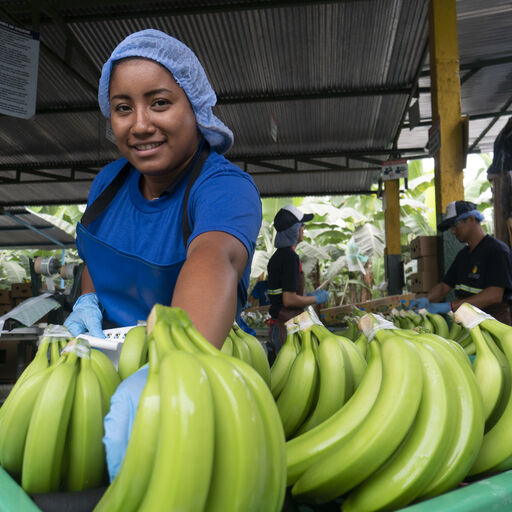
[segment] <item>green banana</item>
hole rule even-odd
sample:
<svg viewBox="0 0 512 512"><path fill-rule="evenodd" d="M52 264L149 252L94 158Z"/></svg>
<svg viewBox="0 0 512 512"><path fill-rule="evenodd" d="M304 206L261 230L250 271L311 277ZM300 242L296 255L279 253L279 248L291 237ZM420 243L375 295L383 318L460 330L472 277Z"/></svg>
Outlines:
<svg viewBox="0 0 512 512"><path fill-rule="evenodd" d="M54 365L55 364L56 364L60 357L60 351L59 340L55 339L51 341L50 346L50 364Z"/></svg>
<svg viewBox="0 0 512 512"><path fill-rule="evenodd" d="M352 389L352 371L350 365L350 361L345 349L335 337L325 337L319 344L318 364L319 368L319 390L318 399L314 408L311 414L303 424L298 431L298 435L310 430L330 417L342 407L351 394Z"/></svg>
<svg viewBox="0 0 512 512"><path fill-rule="evenodd" d="M476 347L476 355L473 364L473 368L477 383L482 396L484 408L484 414L486 422L492 414L493 415L499 405L503 390L504 382L504 377L501 365L493 352L489 347L478 326L471 329L471 335Z"/></svg>
<svg viewBox="0 0 512 512"><path fill-rule="evenodd" d="M18 391L22 386L25 381L33 375L45 369L49 366L48 357L48 350L50 341L48 337L43 337L35 356L31 363L28 365L17 380L3 404L0 408L0 420L7 410L11 402L14 401L14 398Z"/></svg>
<svg viewBox="0 0 512 512"><path fill-rule="evenodd" d="M155 459L158 441L160 410L160 386L159 382L160 368L157 352L155 345L152 341L149 345L149 366L147 382L140 397L126 452L120 469L113 481L95 507L93 512L136 512L145 494L148 482L151 476Z"/></svg>
<svg viewBox="0 0 512 512"><path fill-rule="evenodd" d="M427 313L427 316L431 322L434 328L434 333L446 339L449 337L449 330L448 325L446 321L442 315L438 314Z"/></svg>
<svg viewBox="0 0 512 512"><path fill-rule="evenodd" d="M286 437L288 438L298 429L309 413L315 396L318 377L318 369L316 360L312 346L311 330L302 332L302 340L303 344L301 350L292 365L289 376L283 389L277 400L277 405L281 418Z"/></svg>
<svg viewBox="0 0 512 512"><path fill-rule="evenodd" d="M277 399L281 393L288 379L292 367L298 353L296 342L297 333L290 333L287 337L285 342L278 353L276 358L271 368L271 390L275 399Z"/></svg>
<svg viewBox="0 0 512 512"><path fill-rule="evenodd" d="M267 384L270 387L270 368L267 356L265 350L257 338L246 332L237 325L235 324L233 328L234 334L245 341L251 354L253 366Z"/></svg>
<svg viewBox="0 0 512 512"><path fill-rule="evenodd" d="M412 502L433 479L443 463L443 456L452 439L455 427L455 420L451 410L456 403L456 398L450 388L451 384L447 377L448 369L437 353L430 347L420 342L414 342L423 364L423 391L417 416L407 437L388 462L351 492L343 503L343 512L366 512L401 508Z"/></svg>
<svg viewBox="0 0 512 512"><path fill-rule="evenodd" d="M136 371L147 362L148 352L148 344L145 326L142 325L134 327L127 332L123 342L119 358L118 369L119 377L123 380Z"/></svg>
<svg viewBox="0 0 512 512"><path fill-rule="evenodd" d="M457 406L453 408L452 413L456 418L456 425L454 438L446 452L443 464L432 482L421 492L420 497L423 499L432 497L453 489L465 478L477 455L482 442L484 427L483 402L475 378L467 359L456 343L433 334L419 334L416 339L432 348L438 353L450 370L447 375L451 382L451 387L457 400Z"/></svg>
<svg viewBox="0 0 512 512"><path fill-rule="evenodd" d="M214 449L214 411L211 390L207 375L197 356L180 350L171 350L161 359L159 380L160 396L160 423L155 462L145 495L139 507L139 512L153 512L161 510L179 510L183 512L204 510L210 487Z"/></svg>
<svg viewBox="0 0 512 512"><path fill-rule="evenodd" d="M231 328L229 335L233 343L233 356L241 360L254 367L254 364L251 352L247 343L245 340L237 336Z"/></svg>
<svg viewBox="0 0 512 512"><path fill-rule="evenodd" d="M369 351L368 366L360 385L346 404L328 419L311 430L286 442L287 460L287 484L290 485L295 483L311 465L315 464L327 454L337 450L338 445L342 444L357 430L372 408L380 391L382 379L382 361L381 348L378 342L374 341L369 343Z"/></svg>
<svg viewBox="0 0 512 512"><path fill-rule="evenodd" d="M200 354L201 350L188 336L182 324L177 324L179 323L175 322L170 325L170 334L174 345L177 349L187 351L185 352Z"/></svg>
<svg viewBox="0 0 512 512"><path fill-rule="evenodd" d="M104 432L103 425L103 417L102 394L100 383L92 367L89 356L80 358L80 370L78 374L70 420L68 438L69 460L65 475L66 489L70 491L78 491L100 487L105 473L105 453L102 441Z"/></svg>
<svg viewBox="0 0 512 512"><path fill-rule="evenodd" d="M223 353L226 355L231 356L233 355L233 344L232 339L228 336L222 346L221 351Z"/></svg>
<svg viewBox="0 0 512 512"><path fill-rule="evenodd" d="M424 332L429 333L434 333L435 329L433 324L427 315L428 314L423 314L422 317L421 327Z"/></svg>
<svg viewBox="0 0 512 512"><path fill-rule="evenodd" d="M148 343L154 341L158 355L161 359L166 354L176 348L171 335L170 326L166 317L162 318L152 325L151 331L148 330ZM148 321L148 328L149 326L149 319Z"/></svg>
<svg viewBox="0 0 512 512"><path fill-rule="evenodd" d="M421 360L414 345L405 339L398 336L386 338L382 343L382 363L383 369L382 386L374 405L357 430L346 442L342 443L308 468L292 488L292 495L303 501L318 503L324 503L344 494L359 484L375 471L389 458L406 436L414 420L421 400L423 380Z"/></svg>
<svg viewBox="0 0 512 512"><path fill-rule="evenodd" d="M356 338L355 344L359 350L362 356L366 359L368 354L368 341L364 333L362 331L360 335L357 339Z"/></svg>
<svg viewBox="0 0 512 512"><path fill-rule="evenodd" d="M258 409L254 407L254 396L247 386L240 372L223 357L201 355L199 358L207 375L212 390L215 422L215 454L209 493L203 510L215 512L230 510L259 511L266 480L264 461L268 458L263 422Z"/></svg>
<svg viewBox="0 0 512 512"><path fill-rule="evenodd" d="M286 486L286 454L285 435L277 407L270 390L261 377L252 367L237 359L232 358L228 360L242 375L248 387L253 394L262 418L265 431L265 439L268 449L267 459L265 463L266 484L259 510L267 512L281 512L285 496Z"/></svg>
<svg viewBox="0 0 512 512"><path fill-rule="evenodd" d="M342 344L348 354L352 371L353 383L353 390L357 389L361 381L367 365L366 359L355 344L355 343L348 339L341 336L336 336L332 333L324 326L316 323L311 329L319 341L327 336L335 336L340 344Z"/></svg>
<svg viewBox="0 0 512 512"><path fill-rule="evenodd" d="M97 349L91 348L90 356L91 366L97 377L100 383L102 397L103 415L106 415L110 408L110 401L111 397L117 388L121 381L119 375L111 361L106 354Z"/></svg>
<svg viewBox="0 0 512 512"><path fill-rule="evenodd" d="M17 480L21 479L24 450L28 430L33 409L40 392L49 376L55 368L52 366L34 374L30 377L24 380L23 384L18 388L15 400L11 401L5 410L5 413L0 420L0 464L7 471Z"/></svg>
<svg viewBox="0 0 512 512"><path fill-rule="evenodd" d="M22 478L22 487L28 493L38 493L53 492L59 489L63 459L63 455L73 400L78 369L77 354L69 353L64 356L65 360L61 365L57 364L38 396L35 404L27 434L23 459Z"/></svg>

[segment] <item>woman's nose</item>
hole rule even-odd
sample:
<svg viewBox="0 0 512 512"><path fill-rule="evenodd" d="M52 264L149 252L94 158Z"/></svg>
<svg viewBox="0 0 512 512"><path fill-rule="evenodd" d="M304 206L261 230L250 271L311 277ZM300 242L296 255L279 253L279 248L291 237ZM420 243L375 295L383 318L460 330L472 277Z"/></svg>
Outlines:
<svg viewBox="0 0 512 512"><path fill-rule="evenodd" d="M140 108L135 110L135 117L134 122L132 126L132 132L137 134L144 133L153 132L155 128L152 122L151 116L145 108Z"/></svg>

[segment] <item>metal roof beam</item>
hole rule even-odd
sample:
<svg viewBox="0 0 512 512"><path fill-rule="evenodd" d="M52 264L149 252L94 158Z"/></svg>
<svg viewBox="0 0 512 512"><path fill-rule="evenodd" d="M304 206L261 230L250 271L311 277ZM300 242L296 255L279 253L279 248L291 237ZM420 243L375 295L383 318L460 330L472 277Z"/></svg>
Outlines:
<svg viewBox="0 0 512 512"><path fill-rule="evenodd" d="M512 115L512 110L505 110L504 112L498 111L500 112L493 112L478 114L474 114L468 116L470 120L476 120L489 119L498 116L508 115ZM417 126L431 126L433 120L429 119L425 119L420 122ZM405 123L403 128L408 128L410 123Z"/></svg>
<svg viewBox="0 0 512 512"><path fill-rule="evenodd" d="M487 126L473 142L469 148L469 152L474 151L478 144L482 139L488 132L496 123L499 119L507 110L512 104L512 96L511 96L492 120Z"/></svg>
<svg viewBox="0 0 512 512"><path fill-rule="evenodd" d="M319 173L323 174L326 173L337 173L356 172L360 172L371 171L369 172L381 171L381 167L363 168L346 168L330 169L310 170L296 171L290 170L277 173L273 172L250 172L248 173L255 177L270 176L277 176L281 177L286 176L293 176L293 177L316 174Z"/></svg>
<svg viewBox="0 0 512 512"><path fill-rule="evenodd" d="M462 63L458 66L461 71L466 70L479 70L483 68L498 65L504 64L512 62L512 55L507 55L499 57L484 59L479 59L472 62ZM420 77L430 77L430 69L421 71Z"/></svg>

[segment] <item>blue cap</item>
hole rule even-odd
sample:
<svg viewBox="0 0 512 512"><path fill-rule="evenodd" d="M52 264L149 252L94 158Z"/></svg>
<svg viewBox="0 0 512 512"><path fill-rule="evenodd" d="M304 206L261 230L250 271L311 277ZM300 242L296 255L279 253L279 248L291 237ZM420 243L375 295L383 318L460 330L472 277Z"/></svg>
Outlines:
<svg viewBox="0 0 512 512"><path fill-rule="evenodd" d="M110 105L109 94L110 78L114 62L129 57L138 57L153 60L168 69L177 83L185 92L191 104L199 129L212 148L219 153L224 153L230 149L233 143L233 132L213 114L212 108L216 103L217 99L201 64L193 51L180 41L158 30L152 29L146 29L129 35L117 46L103 66L102 73L99 81L98 100L101 111L106 118L110 118Z"/></svg>

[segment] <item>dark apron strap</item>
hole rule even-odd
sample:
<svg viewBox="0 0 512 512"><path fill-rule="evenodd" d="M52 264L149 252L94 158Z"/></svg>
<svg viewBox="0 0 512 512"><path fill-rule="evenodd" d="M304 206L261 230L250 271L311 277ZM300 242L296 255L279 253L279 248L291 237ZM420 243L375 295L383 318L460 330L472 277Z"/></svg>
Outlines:
<svg viewBox="0 0 512 512"><path fill-rule="evenodd" d="M204 141L200 147L199 153L186 171L180 176L175 181L165 192L171 193L179 182L182 176L187 174L189 168L190 172L184 199L182 229L183 242L186 248L188 239L192 232L188 218L188 200L191 189L201 172L204 164L209 155L210 147L208 143ZM85 211L81 220L81 224L86 227L100 216L111 202L129 175L131 165L128 161L121 169L112 181Z"/></svg>

